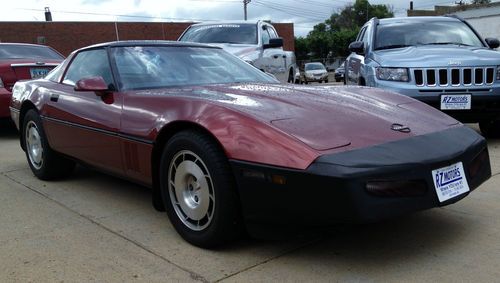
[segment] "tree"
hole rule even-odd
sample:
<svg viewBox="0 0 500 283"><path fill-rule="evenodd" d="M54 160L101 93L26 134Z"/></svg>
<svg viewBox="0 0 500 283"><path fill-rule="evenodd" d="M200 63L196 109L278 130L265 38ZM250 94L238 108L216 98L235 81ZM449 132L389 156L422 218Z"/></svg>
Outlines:
<svg viewBox="0 0 500 283"><path fill-rule="evenodd" d="M332 14L331 17L324 22L316 25L306 38L296 39L296 50L297 58L302 59L307 59L311 53L314 58L325 58L332 53L336 56L345 56L349 55L348 46L354 40L361 26L368 20L373 17L382 18L393 17L393 12L392 7L385 5L372 5L366 0L357 0L352 4L347 5L336 13Z"/></svg>

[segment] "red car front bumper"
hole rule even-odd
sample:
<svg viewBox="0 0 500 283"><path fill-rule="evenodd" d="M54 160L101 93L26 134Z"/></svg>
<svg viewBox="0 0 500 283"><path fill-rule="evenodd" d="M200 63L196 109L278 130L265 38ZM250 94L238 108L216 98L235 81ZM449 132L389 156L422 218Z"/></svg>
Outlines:
<svg viewBox="0 0 500 283"><path fill-rule="evenodd" d="M469 192L454 197L443 202L439 202L433 179L432 170L459 162L463 163L470 191L474 190L491 176L491 170L486 141L466 125L447 130L356 150L321 156L307 170L295 170L231 160L231 164L237 180L243 215L246 221L248 232L257 237L267 237L266 232L261 231L262 228L273 231L285 227L324 226L339 223L373 222L417 211L451 204L467 196ZM377 182L386 184L386 190L370 191L367 184Z"/></svg>

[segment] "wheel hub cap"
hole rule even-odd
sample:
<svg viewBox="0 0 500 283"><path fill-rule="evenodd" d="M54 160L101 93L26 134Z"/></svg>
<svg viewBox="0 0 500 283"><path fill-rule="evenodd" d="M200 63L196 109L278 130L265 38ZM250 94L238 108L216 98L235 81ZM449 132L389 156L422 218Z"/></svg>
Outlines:
<svg viewBox="0 0 500 283"><path fill-rule="evenodd" d="M25 136L26 142L26 148L31 164L37 169L41 169L43 162L43 150L41 138L38 129L36 125L32 120L26 125L26 132Z"/></svg>
<svg viewBox="0 0 500 283"><path fill-rule="evenodd" d="M197 155L190 151L181 151L175 155L171 162L169 169L169 188L170 200L179 219L189 228L197 231L202 230L210 224L215 208L215 196L211 177L206 166L203 162Z"/></svg>

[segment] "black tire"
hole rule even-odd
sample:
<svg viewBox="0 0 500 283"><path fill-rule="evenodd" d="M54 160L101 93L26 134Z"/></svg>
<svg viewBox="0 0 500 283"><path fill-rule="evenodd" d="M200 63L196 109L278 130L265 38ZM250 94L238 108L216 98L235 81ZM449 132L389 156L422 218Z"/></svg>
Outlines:
<svg viewBox="0 0 500 283"><path fill-rule="evenodd" d="M308 83L307 79L306 81L303 82L307 85Z"/></svg>
<svg viewBox="0 0 500 283"><path fill-rule="evenodd" d="M294 81L293 70L290 70L287 82L290 83L294 83Z"/></svg>
<svg viewBox="0 0 500 283"><path fill-rule="evenodd" d="M488 121L483 121L479 122L479 127L482 134L485 138L500 138L500 120L492 120Z"/></svg>
<svg viewBox="0 0 500 283"><path fill-rule="evenodd" d="M325 79L325 83L328 83L329 82L328 78L326 81Z"/></svg>
<svg viewBox="0 0 500 283"><path fill-rule="evenodd" d="M219 145L210 137L198 131L188 130L177 133L169 140L162 154L160 169L160 185L162 197L169 218L176 231L188 242L196 246L204 248L212 248L236 238L242 233L242 224L239 200L236 190L236 183L232 174L228 161ZM199 168L203 174L196 177L196 173ZM180 201L178 196L183 196ZM205 206L207 211L203 211Z"/></svg>
<svg viewBox="0 0 500 283"><path fill-rule="evenodd" d="M340 82L342 80L340 79L335 79L336 82Z"/></svg>
<svg viewBox="0 0 500 283"><path fill-rule="evenodd" d="M75 166L75 162L64 157L51 149L48 143L40 117L35 110L28 110L24 117L21 133L23 140L28 163L34 175L40 179L45 180L49 180L61 178L69 176L74 170Z"/></svg>

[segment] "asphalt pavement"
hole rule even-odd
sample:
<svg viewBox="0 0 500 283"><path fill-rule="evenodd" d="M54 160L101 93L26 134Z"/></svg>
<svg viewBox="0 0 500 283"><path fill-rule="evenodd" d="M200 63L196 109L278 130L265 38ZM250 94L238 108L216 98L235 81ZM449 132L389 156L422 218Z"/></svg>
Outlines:
<svg viewBox="0 0 500 283"><path fill-rule="evenodd" d="M133 281L142 282L202 281L245 282L308 282L325 281L360 282L499 282L500 275L500 140L488 140L494 176L463 200L455 204L422 212L376 224L333 227L326 231L274 241L244 239L215 250L204 250L191 246L179 237L164 214L155 211L151 205L151 192L146 188L81 167L69 178L61 181L47 182L36 179L29 169L24 153L20 148L16 131L2 127L0 134L0 282L80 282L84 281L113 282Z"/></svg>

